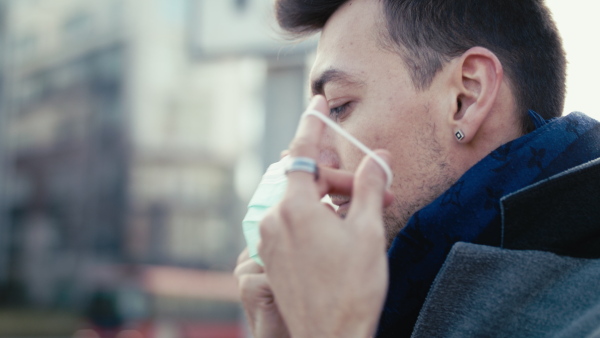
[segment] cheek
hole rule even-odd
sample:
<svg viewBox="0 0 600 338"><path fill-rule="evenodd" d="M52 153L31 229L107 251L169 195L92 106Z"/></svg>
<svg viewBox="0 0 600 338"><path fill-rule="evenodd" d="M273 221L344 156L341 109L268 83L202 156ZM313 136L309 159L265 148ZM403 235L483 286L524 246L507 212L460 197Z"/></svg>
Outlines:
<svg viewBox="0 0 600 338"><path fill-rule="evenodd" d="M363 151L343 137L339 136L336 141L336 149L340 164L340 169L342 169L354 172L356 170L360 163L366 155ZM376 130L374 126L373 129L369 128L367 133L351 133L367 147L372 150L381 149L385 149L393 153L393 149L389 147L393 145L393 137L380 128Z"/></svg>
<svg viewBox="0 0 600 338"><path fill-rule="evenodd" d="M340 123L344 129L372 150L379 149L385 149L391 152L392 156L404 162L406 153L405 149L411 138L411 134L416 132L414 126L420 121L414 121L415 116L420 116L423 112L417 112L415 105L401 104L400 99L396 96L380 100L365 101L351 116L348 120ZM339 156L341 169L354 171L357 167L365 154L358 148L341 136L335 135L335 149Z"/></svg>
<svg viewBox="0 0 600 338"><path fill-rule="evenodd" d="M383 119L360 121L358 119L351 124L349 123L343 126L345 130L356 138L371 150L382 149L386 149L393 153L395 149L393 149L394 143L397 139L394 135L389 123L385 123ZM340 168L354 172L366 154L356 146L341 136L337 135L335 139L335 148L340 160Z"/></svg>

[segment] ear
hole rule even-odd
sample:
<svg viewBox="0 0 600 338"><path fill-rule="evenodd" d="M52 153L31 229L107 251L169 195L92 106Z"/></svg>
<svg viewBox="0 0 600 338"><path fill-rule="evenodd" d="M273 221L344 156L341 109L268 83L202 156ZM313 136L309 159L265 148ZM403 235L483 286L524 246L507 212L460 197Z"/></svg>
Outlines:
<svg viewBox="0 0 600 338"><path fill-rule="evenodd" d="M486 119L489 117L499 92L503 79L503 69L501 63L494 53L487 49L482 47L473 47L465 52L458 60L458 63L453 76L456 92L456 110L452 114L450 123L454 129L456 140L462 143L467 143L471 142L480 129ZM457 131L463 134L461 136L456 136Z"/></svg>

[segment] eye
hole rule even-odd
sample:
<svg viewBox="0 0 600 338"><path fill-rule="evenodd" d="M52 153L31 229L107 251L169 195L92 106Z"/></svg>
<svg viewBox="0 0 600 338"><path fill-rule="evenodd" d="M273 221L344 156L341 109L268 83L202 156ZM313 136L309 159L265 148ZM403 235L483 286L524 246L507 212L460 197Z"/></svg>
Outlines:
<svg viewBox="0 0 600 338"><path fill-rule="evenodd" d="M333 120L338 121L343 120L349 112L352 102L348 102L341 105L334 107L330 108L330 116Z"/></svg>

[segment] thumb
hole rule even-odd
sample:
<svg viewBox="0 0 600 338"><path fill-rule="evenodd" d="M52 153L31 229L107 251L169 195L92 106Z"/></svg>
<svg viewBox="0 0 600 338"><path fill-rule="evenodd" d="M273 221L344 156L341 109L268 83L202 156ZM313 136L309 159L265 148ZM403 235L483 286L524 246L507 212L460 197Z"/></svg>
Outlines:
<svg viewBox="0 0 600 338"><path fill-rule="evenodd" d="M352 202L348 214L348 218L353 220L360 218L371 220L381 218L386 187L387 177L385 172L377 162L369 156L365 156L358 168L354 180L352 198ZM385 162L389 163L390 155L388 151L382 150L378 150L374 152L381 157Z"/></svg>

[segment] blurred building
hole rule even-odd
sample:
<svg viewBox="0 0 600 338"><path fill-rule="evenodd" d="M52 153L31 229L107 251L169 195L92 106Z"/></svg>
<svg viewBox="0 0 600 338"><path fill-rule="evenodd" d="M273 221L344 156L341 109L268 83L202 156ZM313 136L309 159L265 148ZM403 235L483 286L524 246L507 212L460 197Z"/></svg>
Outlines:
<svg viewBox="0 0 600 338"><path fill-rule="evenodd" d="M101 263L123 262L124 254L124 236L127 207L127 140L123 123L125 78L123 72L125 49L121 32L116 27L114 13L119 10L119 2L113 1L105 8L87 8L72 1L5 1L5 38L2 56L4 81L2 120L4 149L3 206L2 230L7 236L1 248L5 264L2 277L4 284L3 297L8 302L22 303L27 302L44 306L74 304L82 293L80 281L86 268Z"/></svg>
<svg viewBox="0 0 600 338"><path fill-rule="evenodd" d="M175 273L150 273L153 266L171 266L187 269L230 272L244 244L240 225L246 204L267 164L276 161L291 139L305 100L307 64L314 44L309 43L289 49L256 27L272 21L269 1L145 0L0 0L0 182L0 307L11 305L79 309L96 290L124 288L133 282L140 288L160 282L145 283L139 279L147 275L167 279ZM153 305L168 314L185 293L162 297L159 290ZM229 316L227 306L210 304L190 307L204 313L216 312ZM231 301L223 287L213 294L210 288L193 295ZM193 274L182 272L180 279L192 278Z"/></svg>
<svg viewBox="0 0 600 338"><path fill-rule="evenodd" d="M4 83L5 85L4 75L6 68L4 65L5 61L5 57L4 53L0 53L0 233L5 233L4 229L7 225L8 219L5 206L6 202L5 200L7 168L8 163L6 154L7 140L3 135L7 134L6 112L7 106L5 96ZM6 47L6 1L0 0L0 47L3 51ZM7 275L8 263L7 255L5 253L6 249L2 249L8 247L8 239L3 236L0 240L0 276L4 277Z"/></svg>

